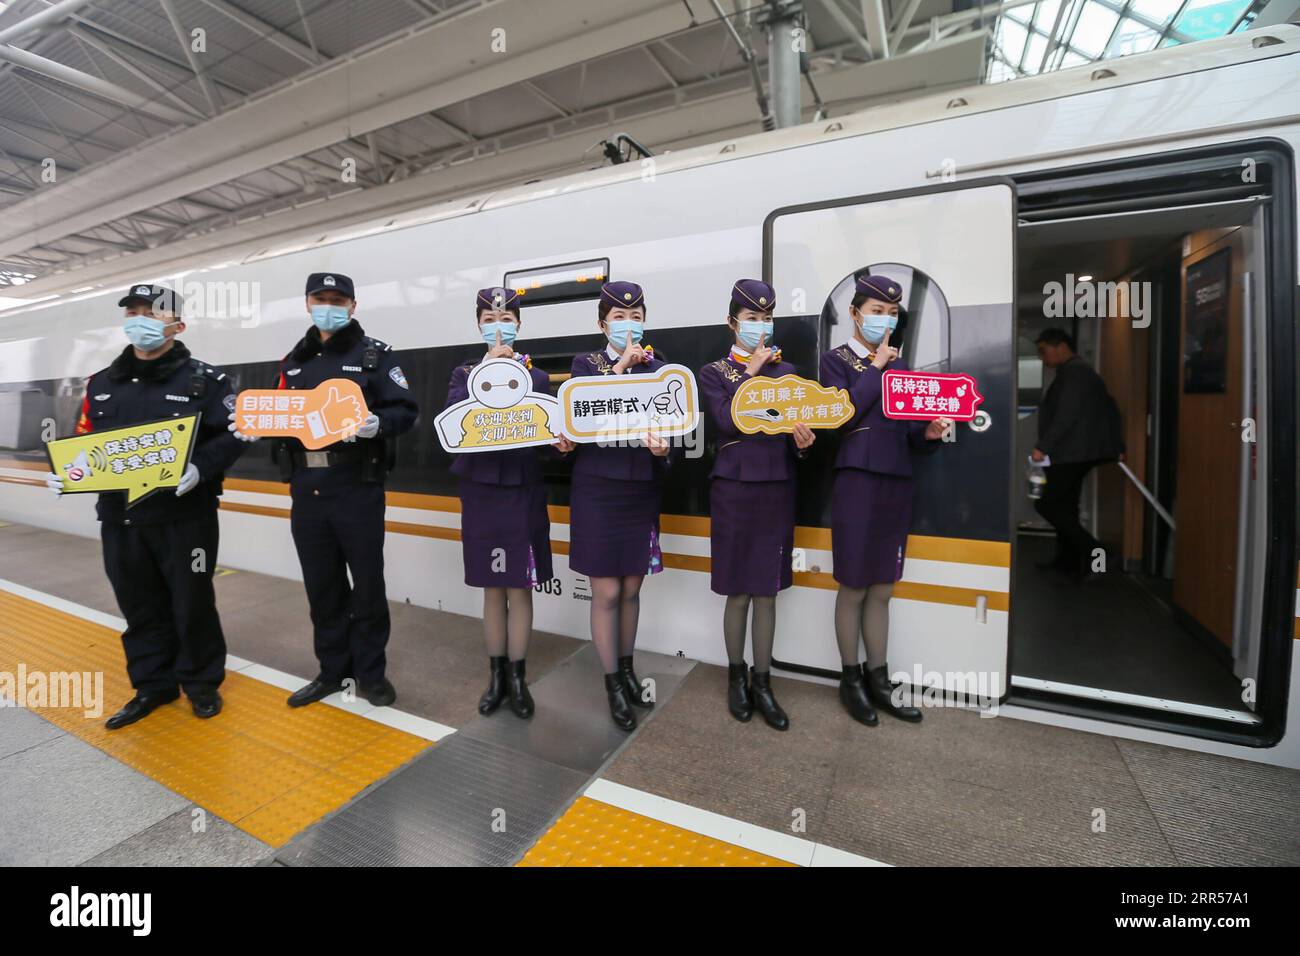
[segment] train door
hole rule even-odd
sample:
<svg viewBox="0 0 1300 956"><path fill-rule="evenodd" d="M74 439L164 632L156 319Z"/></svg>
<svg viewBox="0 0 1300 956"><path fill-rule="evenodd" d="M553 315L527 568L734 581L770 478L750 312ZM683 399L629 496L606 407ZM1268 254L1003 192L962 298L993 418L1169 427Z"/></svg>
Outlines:
<svg viewBox="0 0 1300 956"><path fill-rule="evenodd" d="M776 209L764 225L764 275L777 291L778 319L817 319L819 352L842 345L853 335L848 310L855 278L864 272L883 273L902 284L904 315L895 339L909 368L970 373L984 398L978 421L963 425L933 454L915 456L913 521L902 576L891 601L888 661L893 678L920 688L943 688L958 697L986 702L1001 699L1007 690L1011 536L1009 492L1013 479L1012 437L1015 426L1014 335L1016 193L1010 180L985 179L918 190L866 196ZM809 572L799 582L833 591L829 527L833 442L827 435L819 458L802 472L800 549ZM778 629L778 667L839 674L839 661L832 639L809 640L807 628Z"/></svg>
<svg viewBox="0 0 1300 956"><path fill-rule="evenodd" d="M1022 373L1039 364L1041 375L1021 374L1018 458L1023 461L1050 426L1042 411L1057 381L1067 381L1077 435L1065 480L1086 472L1090 485L1072 487L1079 507L1071 516L1060 494L1020 513L1015 539L1012 700L1232 742L1266 746L1279 739L1285 721L1295 607L1294 180L1291 152L1267 139L1019 177L1018 341ZM1123 459L1097 451L1099 429L1113 419L1123 445ZM1061 363L1081 361L1093 370L1081 377L1078 364L1063 380ZM1064 339L1074 357L1041 351Z"/></svg>

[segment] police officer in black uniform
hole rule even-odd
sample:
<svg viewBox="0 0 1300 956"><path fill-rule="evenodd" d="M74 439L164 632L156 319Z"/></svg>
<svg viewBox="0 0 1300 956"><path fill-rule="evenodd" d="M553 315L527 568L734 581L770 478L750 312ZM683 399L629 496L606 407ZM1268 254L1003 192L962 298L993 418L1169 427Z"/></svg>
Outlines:
<svg viewBox="0 0 1300 956"><path fill-rule="evenodd" d="M314 630L314 647L320 668L317 678L287 698L291 708L311 704L343 688L343 680L354 678L359 694L376 706L392 705L397 695L385 672L390 623L384 579L384 478L393 461L396 437L413 427L419 410L390 346L367 335L353 316L357 305L352 278L338 273L313 273L306 283L306 306L314 324L281 363L278 389L311 389L332 378L350 379L361 387L369 412L355 437L316 451L306 451L297 439L277 439L272 449L283 479L291 483L291 529L300 559ZM236 436L243 438L232 419L229 426Z"/></svg>
<svg viewBox="0 0 1300 956"><path fill-rule="evenodd" d="M235 402L230 382L221 370L197 360L176 336L185 330L176 293L158 285L136 284L117 304L125 310L124 330L131 343L107 368L90 376L75 433L85 434L197 413L201 415L191 458L176 489L160 489L127 508L125 491L100 493L97 504L105 567L127 627L121 636L135 697L105 722L110 731L138 721L158 707L178 699L178 684L189 697L196 717L213 718L223 706L218 689L225 675L226 644L215 604L213 581L218 549L218 503L224 473L244 450L227 431L227 417ZM63 493L63 475L49 473L46 484L57 494Z"/></svg>

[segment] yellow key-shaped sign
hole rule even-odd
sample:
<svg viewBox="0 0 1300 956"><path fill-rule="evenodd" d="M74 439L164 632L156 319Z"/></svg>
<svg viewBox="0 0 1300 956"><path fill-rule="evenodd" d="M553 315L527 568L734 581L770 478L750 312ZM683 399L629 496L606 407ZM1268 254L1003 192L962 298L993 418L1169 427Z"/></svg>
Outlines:
<svg viewBox="0 0 1300 956"><path fill-rule="evenodd" d="M846 390L826 387L815 381L789 374L777 377L754 376L739 387L733 396L731 407L733 425L743 434L776 434L793 432L795 424L802 423L811 428L836 428L852 419L856 411Z"/></svg>
<svg viewBox="0 0 1300 956"><path fill-rule="evenodd" d="M176 487L189 462L194 445L200 416L193 415L160 420L54 440L46 444L52 471L62 477L64 494L126 491L128 508L156 491Z"/></svg>

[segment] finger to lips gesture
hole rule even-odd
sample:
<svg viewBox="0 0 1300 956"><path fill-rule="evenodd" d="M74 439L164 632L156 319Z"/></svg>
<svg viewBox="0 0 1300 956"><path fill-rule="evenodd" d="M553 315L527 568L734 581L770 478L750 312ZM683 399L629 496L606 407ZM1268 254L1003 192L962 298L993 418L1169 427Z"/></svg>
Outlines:
<svg viewBox="0 0 1300 956"><path fill-rule="evenodd" d="M498 329L496 333L496 344L488 351L488 358L512 358L514 355L514 351L510 345L502 344L500 330Z"/></svg>
<svg viewBox="0 0 1300 956"><path fill-rule="evenodd" d="M765 346L765 333L760 334L759 342L746 366L747 373L752 376L757 374L765 364L769 362L774 354L772 348Z"/></svg>
<svg viewBox="0 0 1300 956"><path fill-rule="evenodd" d="M877 348L871 364L878 369L882 369L891 362L897 359L899 353L897 349L889 345L890 332L887 331L879 346Z"/></svg>

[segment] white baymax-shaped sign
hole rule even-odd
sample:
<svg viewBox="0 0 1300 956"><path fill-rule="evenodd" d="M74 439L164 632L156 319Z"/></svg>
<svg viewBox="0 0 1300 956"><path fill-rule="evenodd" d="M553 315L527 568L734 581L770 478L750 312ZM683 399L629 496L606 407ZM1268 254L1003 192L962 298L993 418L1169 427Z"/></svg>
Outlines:
<svg viewBox="0 0 1300 956"><path fill-rule="evenodd" d="M558 440L557 428L560 405L556 398L548 394L533 391L530 371L518 360L506 358L484 360L471 371L468 378L469 397L447 408L435 418L435 429L442 447L450 453L489 451L551 444Z"/></svg>
<svg viewBox="0 0 1300 956"><path fill-rule="evenodd" d="M648 432L662 439L692 433L699 423L700 411L695 377L688 367L668 363L653 373L579 377L570 379L561 386L558 396L563 411L560 429L571 441L582 443L614 443L643 439Z"/></svg>

